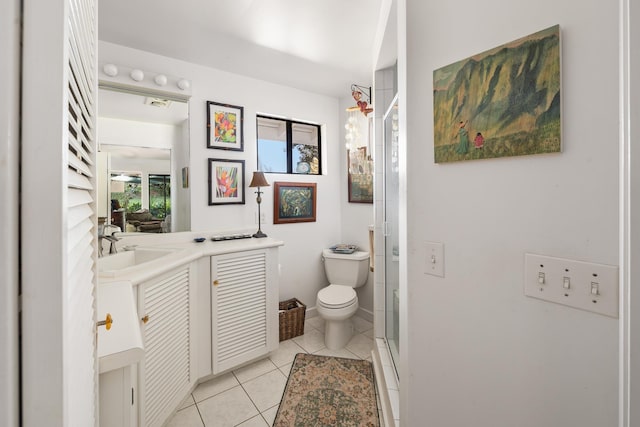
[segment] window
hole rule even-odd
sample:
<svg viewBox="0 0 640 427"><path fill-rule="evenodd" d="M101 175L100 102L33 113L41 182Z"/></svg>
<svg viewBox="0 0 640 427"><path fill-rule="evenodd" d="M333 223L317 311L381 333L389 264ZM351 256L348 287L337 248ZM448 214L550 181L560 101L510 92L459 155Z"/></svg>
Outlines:
<svg viewBox="0 0 640 427"><path fill-rule="evenodd" d="M298 122L290 120L272 118L258 115L257 120L258 162L258 169L265 172L295 174L308 174L321 175L321 134L319 125Z"/></svg>
<svg viewBox="0 0 640 427"><path fill-rule="evenodd" d="M135 212L142 208L142 196L141 175L133 173L111 173L111 196L112 210L124 209L128 213Z"/></svg>
<svg viewBox="0 0 640 427"><path fill-rule="evenodd" d="M153 174L149 176L149 210L154 218L160 219L164 219L171 213L170 176L166 175Z"/></svg>

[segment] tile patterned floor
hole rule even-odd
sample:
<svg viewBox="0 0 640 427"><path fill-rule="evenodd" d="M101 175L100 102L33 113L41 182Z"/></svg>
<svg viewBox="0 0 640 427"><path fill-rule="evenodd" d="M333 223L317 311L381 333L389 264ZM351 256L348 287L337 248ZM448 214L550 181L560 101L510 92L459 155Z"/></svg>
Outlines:
<svg viewBox="0 0 640 427"><path fill-rule="evenodd" d="M305 334L280 343L279 348L266 358L201 384L186 398L178 411L168 423L166 427L267 427L272 426L295 355L299 352L342 357L371 360L371 350L375 344L373 340L373 323L359 317L352 318L355 330L354 336L345 348L338 351L328 350L324 344L324 321L318 316L305 321Z"/></svg>

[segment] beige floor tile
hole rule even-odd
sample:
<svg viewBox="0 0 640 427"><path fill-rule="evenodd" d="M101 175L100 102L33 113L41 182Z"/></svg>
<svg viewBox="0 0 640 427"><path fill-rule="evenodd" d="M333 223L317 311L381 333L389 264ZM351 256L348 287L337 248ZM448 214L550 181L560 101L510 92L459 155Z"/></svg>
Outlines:
<svg viewBox="0 0 640 427"><path fill-rule="evenodd" d="M201 402L196 403L206 427L233 427L259 414L254 405L240 385L223 392Z"/></svg>
<svg viewBox="0 0 640 427"><path fill-rule="evenodd" d="M373 339L375 334L374 333L374 329L372 328L368 330L367 330L361 333L365 336Z"/></svg>
<svg viewBox="0 0 640 427"><path fill-rule="evenodd" d="M189 394L184 400L178 408L178 410L181 410L186 408L195 404L195 402L191 394Z"/></svg>
<svg viewBox="0 0 640 427"><path fill-rule="evenodd" d="M359 357L353 353L352 353L345 348L337 350L330 350L326 348L325 348L313 354L325 356L341 357L344 358L359 359Z"/></svg>
<svg viewBox="0 0 640 427"><path fill-rule="evenodd" d="M263 411L268 409L279 403L282 397L287 378L283 373L278 370L276 370L244 383L242 386L253 402L258 409L258 410Z"/></svg>
<svg viewBox="0 0 640 427"><path fill-rule="evenodd" d="M361 332L367 331L373 329L373 323L362 318L358 316L352 316L352 321L354 325L356 331Z"/></svg>
<svg viewBox="0 0 640 427"><path fill-rule="evenodd" d="M268 427L272 425L267 423L261 415L258 415L238 425L238 427Z"/></svg>
<svg viewBox="0 0 640 427"><path fill-rule="evenodd" d="M279 367L279 368L282 373L286 376L288 377L291 370L291 368L293 364L293 362L292 362Z"/></svg>
<svg viewBox="0 0 640 427"><path fill-rule="evenodd" d="M293 341L301 347L307 352L312 353L317 351L325 347L324 338L324 333L317 330L312 330L304 332L306 334L293 338Z"/></svg>
<svg viewBox="0 0 640 427"><path fill-rule="evenodd" d="M257 377L263 374L273 370L277 369L276 365L268 358L265 358L246 366L233 371L233 373L241 384L249 380Z"/></svg>
<svg viewBox="0 0 640 427"><path fill-rule="evenodd" d="M279 348L275 351L270 353L269 357L274 364L279 367L292 362L294 360L296 353L306 353L306 351L292 340L287 340L279 343Z"/></svg>
<svg viewBox="0 0 640 427"><path fill-rule="evenodd" d="M365 359L371 355L371 351L373 348L374 343L372 339L365 336L361 334L356 334L349 342L346 347L349 351L355 354L360 358Z"/></svg>
<svg viewBox="0 0 640 427"><path fill-rule="evenodd" d="M279 405L277 405L267 410L262 412L261 414L264 418L269 426L272 426L275 420L275 419Z"/></svg>
<svg viewBox="0 0 640 427"><path fill-rule="evenodd" d="M197 408L195 405L193 405L188 407L177 412L169 421L166 425L166 427L203 427L203 423Z"/></svg>
<svg viewBox="0 0 640 427"><path fill-rule="evenodd" d="M320 331L323 332L325 331L325 320L318 316L316 316L305 321L305 327L307 324L316 329Z"/></svg>
<svg viewBox="0 0 640 427"><path fill-rule="evenodd" d="M239 383L232 373L228 373L198 385L192 394L196 402L199 402L239 385Z"/></svg>

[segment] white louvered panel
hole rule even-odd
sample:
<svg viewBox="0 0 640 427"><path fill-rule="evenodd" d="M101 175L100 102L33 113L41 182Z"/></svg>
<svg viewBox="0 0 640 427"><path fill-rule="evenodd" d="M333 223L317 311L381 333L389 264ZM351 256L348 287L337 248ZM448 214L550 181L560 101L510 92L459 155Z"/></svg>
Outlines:
<svg viewBox="0 0 640 427"><path fill-rule="evenodd" d="M69 425L86 425L95 424L96 406L96 371L94 298L96 282L95 273L94 234L96 218L94 201L95 147L96 41L96 0L70 0L69 26L68 135L66 193L67 209L67 250L68 286L67 301L68 307L65 311L68 317L68 367L70 374L67 390L69 398L66 404L69 417Z"/></svg>
<svg viewBox="0 0 640 427"><path fill-rule="evenodd" d="M189 334L190 318L189 285L189 268L184 268L164 276L155 282L144 286L144 315L149 315L149 321L144 327L145 351L143 378L144 401L142 406L143 424L147 427L161 425L174 408L176 399L181 399L190 386L190 338Z"/></svg>
<svg viewBox="0 0 640 427"><path fill-rule="evenodd" d="M228 255L226 256L212 257L212 278L219 283L214 288L214 298L215 304L214 311L215 321L213 358L214 362L214 373L219 372L257 356L267 345L267 332L266 255L264 251Z"/></svg>
<svg viewBox="0 0 640 427"><path fill-rule="evenodd" d="M89 192L81 190L69 189L67 192L67 206L68 208L85 204L89 205L93 200L91 195Z"/></svg>
<svg viewBox="0 0 640 427"><path fill-rule="evenodd" d="M94 212L88 204L83 204L73 207L69 207L67 211L67 227L70 228L76 227L78 225L82 222L87 220L91 221Z"/></svg>

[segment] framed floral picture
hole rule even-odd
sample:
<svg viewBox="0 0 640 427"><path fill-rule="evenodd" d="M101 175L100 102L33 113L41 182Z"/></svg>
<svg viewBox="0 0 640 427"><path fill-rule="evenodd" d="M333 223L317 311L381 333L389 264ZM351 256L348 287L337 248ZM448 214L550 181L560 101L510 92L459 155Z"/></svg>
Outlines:
<svg viewBox="0 0 640 427"><path fill-rule="evenodd" d="M316 222L316 183L274 182L274 224L279 224L303 222Z"/></svg>
<svg viewBox="0 0 640 427"><path fill-rule="evenodd" d="M236 160L216 159L210 158L208 161L208 190L209 196L208 205L238 204L245 204L244 183L244 160Z"/></svg>
<svg viewBox="0 0 640 427"><path fill-rule="evenodd" d="M243 151L243 107L207 101L207 148L239 151Z"/></svg>

